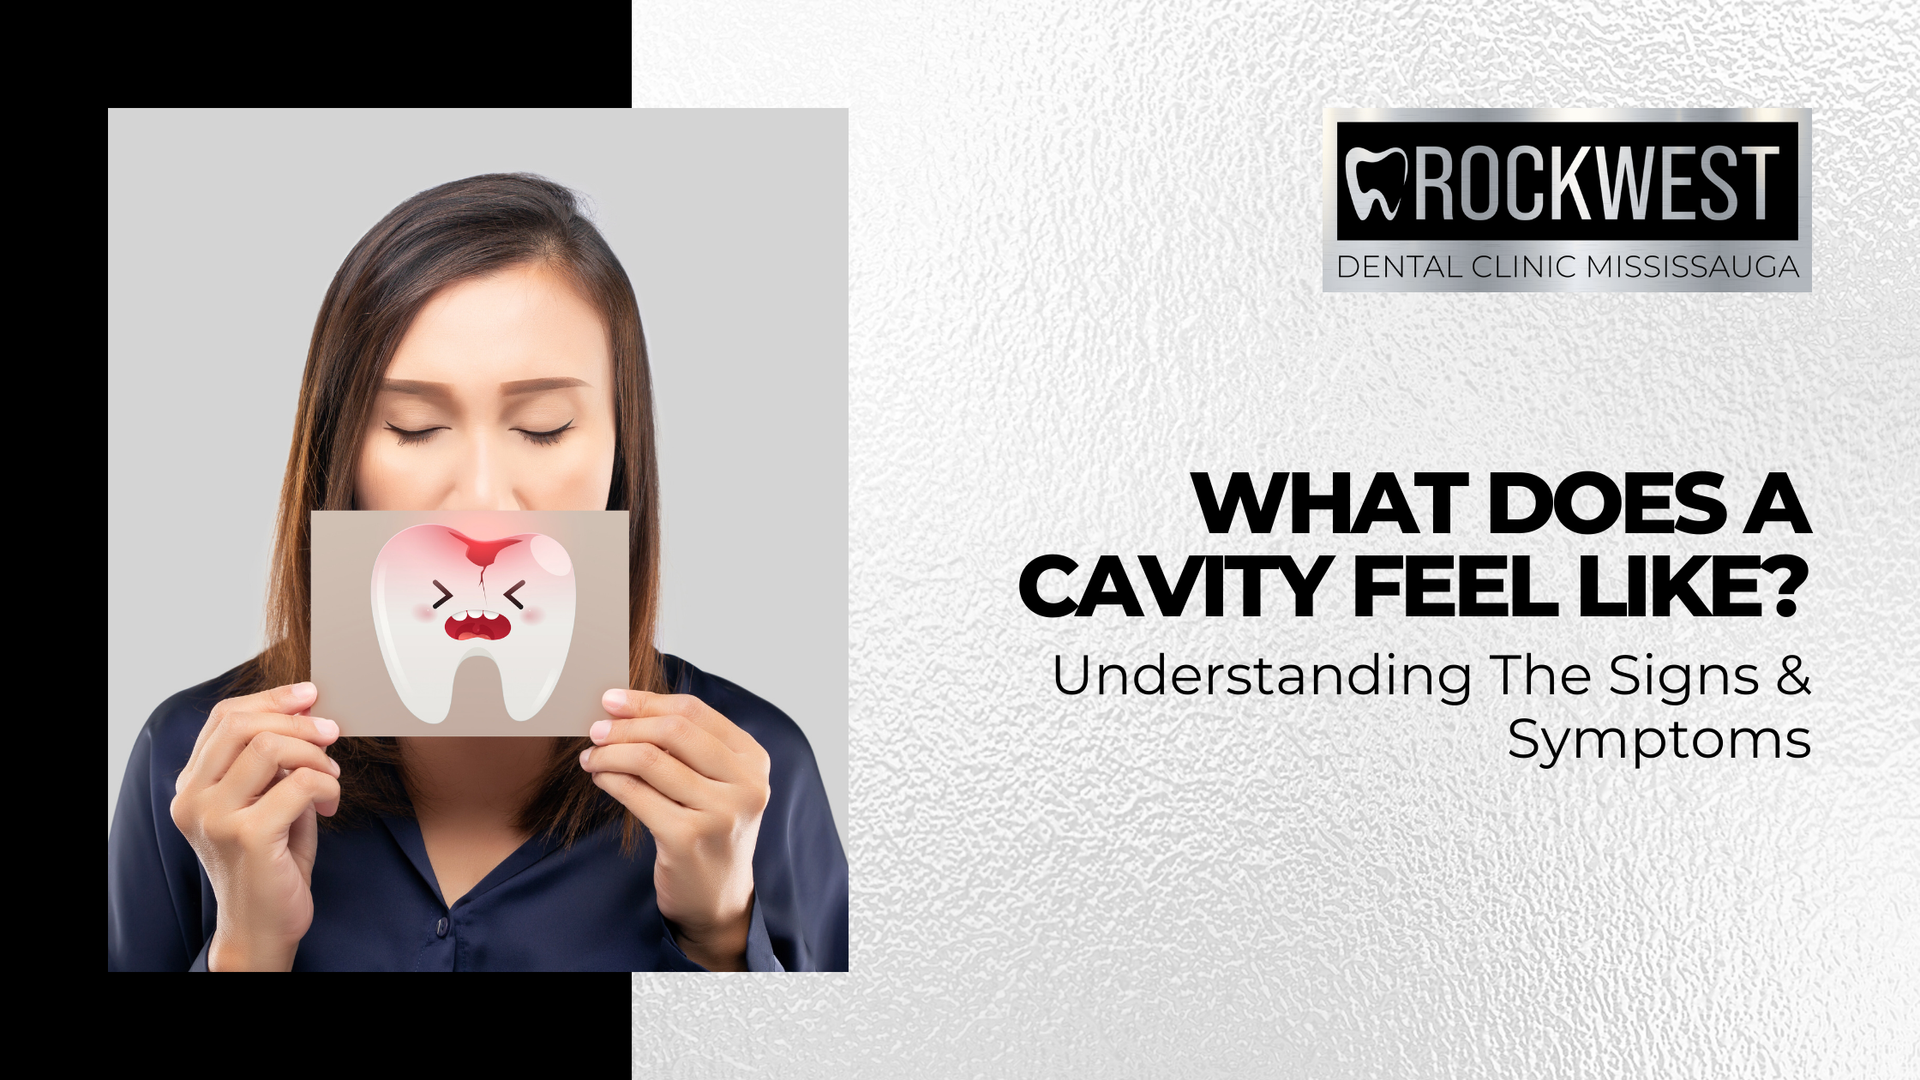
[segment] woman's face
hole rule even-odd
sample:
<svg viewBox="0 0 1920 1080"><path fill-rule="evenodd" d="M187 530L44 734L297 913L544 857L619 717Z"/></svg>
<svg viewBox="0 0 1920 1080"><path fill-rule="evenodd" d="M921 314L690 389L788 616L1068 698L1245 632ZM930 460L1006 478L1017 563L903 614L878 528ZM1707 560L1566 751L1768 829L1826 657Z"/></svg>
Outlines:
<svg viewBox="0 0 1920 1080"><path fill-rule="evenodd" d="M611 352L606 321L563 275L541 264L527 264L446 286L421 309L392 359L365 433L355 480L355 507L364 510L600 510L606 507L615 456Z"/></svg>

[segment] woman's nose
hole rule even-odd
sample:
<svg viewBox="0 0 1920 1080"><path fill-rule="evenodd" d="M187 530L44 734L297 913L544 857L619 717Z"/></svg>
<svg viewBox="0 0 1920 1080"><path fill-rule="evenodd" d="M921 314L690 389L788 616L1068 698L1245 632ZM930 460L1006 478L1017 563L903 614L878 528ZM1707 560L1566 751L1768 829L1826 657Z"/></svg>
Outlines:
<svg viewBox="0 0 1920 1080"><path fill-rule="evenodd" d="M515 494L512 478L504 474L505 456L485 437L474 441L468 460L463 463L461 474L455 490L456 504L446 509L469 510L514 510L522 509Z"/></svg>

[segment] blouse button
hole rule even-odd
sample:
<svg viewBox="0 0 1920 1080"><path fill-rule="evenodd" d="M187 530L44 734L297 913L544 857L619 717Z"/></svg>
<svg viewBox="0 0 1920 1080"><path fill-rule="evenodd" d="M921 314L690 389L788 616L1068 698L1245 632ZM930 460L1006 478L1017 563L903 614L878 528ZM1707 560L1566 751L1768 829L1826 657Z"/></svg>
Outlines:
<svg viewBox="0 0 1920 1080"><path fill-rule="evenodd" d="M442 916L437 922L435 930L438 937L445 938L448 928L448 919Z"/></svg>

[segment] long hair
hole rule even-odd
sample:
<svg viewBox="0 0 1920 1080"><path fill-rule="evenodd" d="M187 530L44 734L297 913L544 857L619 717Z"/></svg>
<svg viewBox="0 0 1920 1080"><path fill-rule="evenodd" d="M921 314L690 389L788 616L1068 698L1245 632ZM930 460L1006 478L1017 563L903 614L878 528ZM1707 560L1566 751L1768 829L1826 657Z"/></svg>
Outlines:
<svg viewBox="0 0 1920 1080"><path fill-rule="evenodd" d="M394 353L421 307L440 289L459 281L527 263L541 263L564 273L606 317L612 354L616 452L606 509L629 511L630 686L662 692L668 687L654 638L658 607L659 509L650 375L637 302L625 271L569 189L532 174L486 174L452 182L417 194L392 210L354 245L329 285L311 336L278 513L266 611L268 646L238 670L233 694L250 693L310 677L310 510L352 510L357 461L373 401ZM569 843L624 815L624 846L631 850L639 834L638 820L592 782L576 761L588 738L552 738L552 760L517 823L521 828ZM341 767L342 802L329 827L353 827L385 814L411 815L397 741L389 738L341 738L330 751Z"/></svg>

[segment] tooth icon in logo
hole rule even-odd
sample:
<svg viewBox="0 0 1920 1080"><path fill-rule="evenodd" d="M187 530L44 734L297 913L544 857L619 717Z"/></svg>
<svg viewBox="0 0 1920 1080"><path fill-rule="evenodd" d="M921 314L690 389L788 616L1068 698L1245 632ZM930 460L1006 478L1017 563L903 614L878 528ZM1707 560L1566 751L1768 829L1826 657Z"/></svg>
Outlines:
<svg viewBox="0 0 1920 1080"><path fill-rule="evenodd" d="M1402 170L1401 184L1405 183L1408 163L1404 151L1396 147L1376 154L1361 147L1352 147L1345 157L1345 175L1351 201L1359 220L1365 221L1375 205L1379 205L1387 221L1393 220L1397 212L1398 200L1389 209L1385 195L1376 190L1363 189L1359 183L1357 170L1360 163L1376 163L1396 154L1400 159Z"/></svg>
<svg viewBox="0 0 1920 1080"><path fill-rule="evenodd" d="M438 725L449 715L455 672L469 657L490 657L499 670L505 709L514 721L525 721L540 712L553 692L569 652L576 614L576 582L569 555L559 541L538 532L480 541L442 524L421 524L401 531L386 542L375 561L371 585L372 613L382 657L401 701L419 720Z"/></svg>

